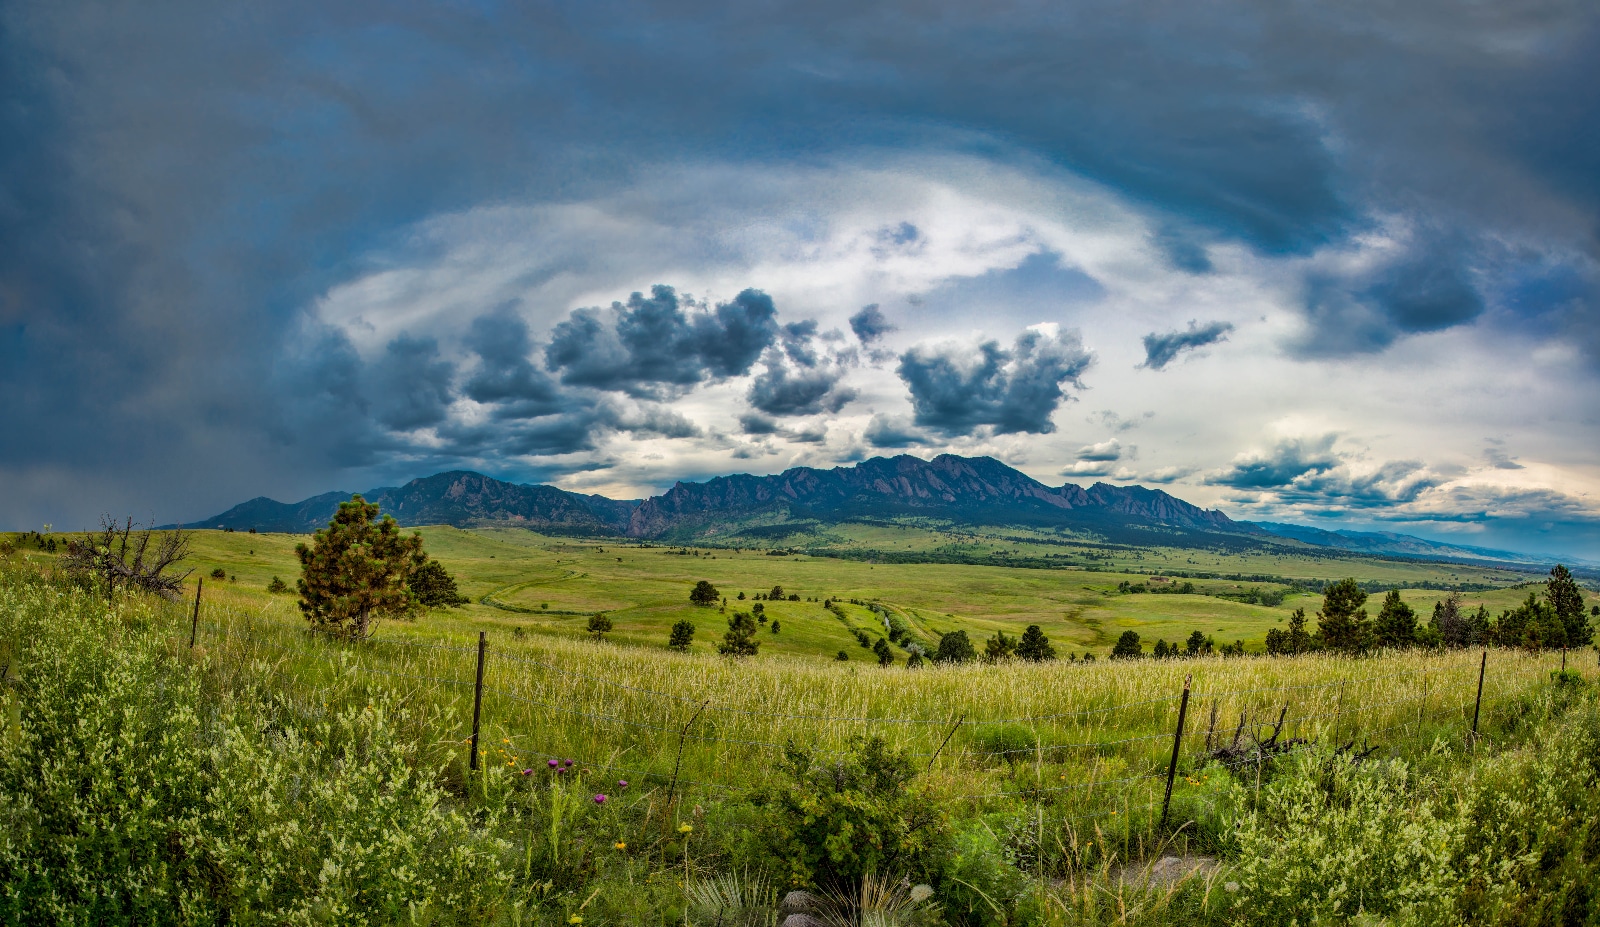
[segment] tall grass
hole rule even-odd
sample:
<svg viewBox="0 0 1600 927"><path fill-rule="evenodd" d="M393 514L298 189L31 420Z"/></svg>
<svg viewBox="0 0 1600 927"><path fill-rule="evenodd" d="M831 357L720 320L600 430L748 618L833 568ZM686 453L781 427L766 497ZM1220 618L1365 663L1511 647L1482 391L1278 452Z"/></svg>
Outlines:
<svg viewBox="0 0 1600 927"><path fill-rule="evenodd" d="M1161 661L984 665L887 669L776 657L739 660L596 642L501 634L487 648L480 760L491 769L516 770L568 757L640 782L675 785L684 792L716 796L761 787L787 743L824 755L848 749L852 739L876 734L930 766L926 776L944 801L976 804L1019 797L1046 801L1069 817L1147 819L1163 791L1185 679L1192 679L1174 805L1189 814L1214 806L1215 786L1195 772L1209 749L1266 736L1283 718L1279 741L1373 749L1379 757L1427 752L1437 741L1465 745L1472 720L1481 652L1393 652L1356 660L1326 654ZM219 680L256 678L264 669L312 710L359 702L373 685L400 693L416 710L416 739L465 786L477 640L391 625L376 639L356 646L311 636L289 605L271 603L261 607L219 606L203 609L199 650ZM1490 736L1521 695L1545 679L1560 655L1499 650L1489 653L1479 727Z"/></svg>
<svg viewBox="0 0 1600 927"><path fill-rule="evenodd" d="M1449 916L1537 908L1526 891L1583 872L1592 832L1594 713L1572 730L1550 726L1587 685L1578 675L1550 676L1559 656L1490 652L1478 743L1466 741L1481 654L1385 654L1357 661L1330 657L880 670L765 658L740 662L589 642L495 637L488 650L480 772L467 771L476 641L392 625L380 639L355 646L309 635L287 606L206 605L192 651L187 608L149 599L104 600L40 578L0 572L0 660L6 667L0 777L0 923L469 923L712 924L731 904L760 921L778 873L756 839L765 805L746 796L777 783L777 752L790 741L825 759L862 735L879 734L918 758L918 797L949 818L938 857L923 866L947 924L1274 923L1298 905L1333 923L1362 910ZM1274 724L1288 706L1281 735L1308 741L1270 764L1205 762L1206 748ZM1199 850L1224 856L1226 870L1154 890L1129 870L1164 853ZM1193 682L1171 823L1157 821L1184 677Z"/></svg>

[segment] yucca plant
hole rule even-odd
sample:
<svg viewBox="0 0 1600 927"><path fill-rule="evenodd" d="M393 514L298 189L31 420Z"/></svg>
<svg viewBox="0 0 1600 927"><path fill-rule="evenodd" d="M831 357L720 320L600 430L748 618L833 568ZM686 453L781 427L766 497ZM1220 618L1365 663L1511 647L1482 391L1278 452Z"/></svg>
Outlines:
<svg viewBox="0 0 1600 927"><path fill-rule="evenodd" d="M931 887L924 884L912 885L904 876L898 879L867 872L858 885L844 890L824 893L819 900L816 916L826 927L920 927L939 923L940 907L934 900Z"/></svg>
<svg viewBox="0 0 1600 927"><path fill-rule="evenodd" d="M698 927L773 927L776 923L776 889L762 874L746 872L726 873L710 878L693 881L684 887L692 924Z"/></svg>

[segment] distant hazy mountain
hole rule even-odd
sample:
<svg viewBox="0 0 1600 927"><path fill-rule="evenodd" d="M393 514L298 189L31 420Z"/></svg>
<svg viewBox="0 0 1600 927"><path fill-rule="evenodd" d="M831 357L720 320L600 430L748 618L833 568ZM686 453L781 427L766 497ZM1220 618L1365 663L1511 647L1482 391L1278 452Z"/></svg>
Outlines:
<svg viewBox="0 0 1600 927"><path fill-rule="evenodd" d="M1257 522L1256 526L1270 534L1324 547L1376 555L1536 564L1547 563L1550 558L1479 547L1441 543L1398 533L1344 530L1330 531L1306 526L1277 523Z"/></svg>
<svg viewBox="0 0 1600 927"><path fill-rule="evenodd" d="M545 485L513 484L472 472L452 471L414 480L400 487L383 487L361 494L404 525L448 524L463 527L492 525L601 534L619 534L627 530L628 520L638 501L616 501L601 496L576 494ZM258 496L215 517L184 526L194 528L225 528L305 534L327 525L341 502L350 498L350 492L330 492L291 505Z"/></svg>

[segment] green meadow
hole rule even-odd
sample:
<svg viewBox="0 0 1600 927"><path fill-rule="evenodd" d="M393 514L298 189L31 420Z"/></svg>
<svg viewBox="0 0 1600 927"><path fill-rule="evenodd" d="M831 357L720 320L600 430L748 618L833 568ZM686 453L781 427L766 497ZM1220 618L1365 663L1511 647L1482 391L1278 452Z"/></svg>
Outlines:
<svg viewBox="0 0 1600 927"><path fill-rule="evenodd" d="M934 644L941 633L963 628L977 645L999 630L1016 636L1029 624L1039 624L1062 654L1091 652L1103 658L1122 631L1135 630L1149 648L1159 639L1177 643L1198 629L1221 645L1243 639L1248 651L1260 651L1268 629L1283 626L1294 607L1314 613L1321 599L1281 582L1171 577L1159 571L1271 577L1288 581L1329 580L1352 576L1364 582L1433 586L1401 591L1424 619L1451 586L1496 587L1461 594L1468 609L1484 603L1493 614L1513 606L1542 584L1526 573L1461 565L1350 557L1236 555L1167 548L1124 551L1102 570L1029 568L958 563L887 563L785 552L793 549L642 546L636 542L552 537L522 530L424 527L425 548L455 575L470 605L437 612L391 633L518 629L531 634L582 637L588 616L603 611L613 622L612 641L645 646L662 646L673 623L687 618L697 626L694 649L710 652L726 627L725 612L690 605L687 593L698 580L711 581L728 600L728 609L751 609L754 595L779 586L803 600L762 602L770 622L762 628L762 653L833 658L842 650L853 658L868 658L853 631L883 634L882 618L850 600L870 602L900 617L919 639ZM267 599L266 586L275 575L292 584L299 570L293 549L302 536L196 531L190 562L198 578L222 568L228 579L210 582L213 593L245 601ZM932 550L958 536L928 529L845 525L834 528L867 550L890 551L895 543ZM1270 607L1223 598L1254 589L1285 594L1281 603ZM1198 594L1119 593L1125 581L1160 590L1191 583ZM1054 553L1048 545L1007 545L1030 557ZM843 618L822 606L829 599L842 600Z"/></svg>

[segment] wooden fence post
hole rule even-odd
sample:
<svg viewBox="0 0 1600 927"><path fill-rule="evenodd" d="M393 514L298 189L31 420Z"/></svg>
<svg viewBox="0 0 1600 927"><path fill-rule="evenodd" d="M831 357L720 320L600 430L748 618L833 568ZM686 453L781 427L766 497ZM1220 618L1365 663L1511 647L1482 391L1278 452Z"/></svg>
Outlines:
<svg viewBox="0 0 1600 927"><path fill-rule="evenodd" d="M1180 704L1180 708L1166 783L1161 826L1166 827L1170 803L1185 721L1187 705L1189 700L1192 678L1192 674L1186 676Z"/></svg>
<svg viewBox="0 0 1600 927"><path fill-rule="evenodd" d="M1487 650L1484 650L1480 664L1480 676L1478 682L1472 727L1472 737L1475 743L1478 733L1481 702L1487 656Z"/></svg>
<svg viewBox="0 0 1600 927"><path fill-rule="evenodd" d="M480 631L478 643L475 689L471 738L470 768L473 772L479 769L479 744L481 709L486 649L486 632Z"/></svg>
<svg viewBox="0 0 1600 927"><path fill-rule="evenodd" d="M198 619L198 614L203 586L203 576L197 580L196 597L194 601L191 634L191 638L189 644L189 649L194 649L196 642Z"/></svg>

